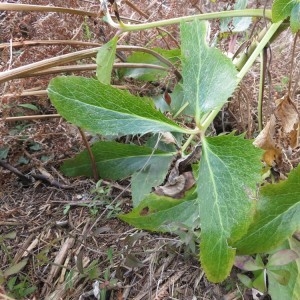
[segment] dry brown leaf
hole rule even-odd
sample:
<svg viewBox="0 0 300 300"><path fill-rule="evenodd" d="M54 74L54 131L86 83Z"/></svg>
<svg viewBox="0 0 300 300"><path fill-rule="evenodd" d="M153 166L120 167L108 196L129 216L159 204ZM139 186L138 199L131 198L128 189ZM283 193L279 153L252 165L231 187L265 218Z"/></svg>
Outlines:
<svg viewBox="0 0 300 300"><path fill-rule="evenodd" d="M253 144L258 147L266 150L263 159L267 164L272 166L275 162L277 165L281 163L282 157L282 152L289 153L291 149L295 148L298 143L298 138L299 116L298 110L289 96L286 96L276 101L277 106L274 112L271 116L269 121L259 135L258 135Z"/></svg>

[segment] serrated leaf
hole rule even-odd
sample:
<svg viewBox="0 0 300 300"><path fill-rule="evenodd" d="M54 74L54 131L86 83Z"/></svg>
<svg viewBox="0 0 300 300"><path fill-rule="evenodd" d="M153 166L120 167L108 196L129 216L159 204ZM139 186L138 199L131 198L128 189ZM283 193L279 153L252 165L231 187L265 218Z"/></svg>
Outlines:
<svg viewBox="0 0 300 300"><path fill-rule="evenodd" d="M150 193L153 187L160 185L164 180L169 169L170 164L173 158L172 156L165 156L160 159L155 159L151 158L149 162L145 166L144 168L137 172L132 175L131 182L131 186L133 206L136 207L140 202L140 201L144 199L146 195Z"/></svg>
<svg viewBox="0 0 300 300"><path fill-rule="evenodd" d="M273 300L280 300L285 299L296 300L300 299L300 259L298 258L297 260L284 266L272 267L272 272L268 272L269 276L269 293ZM272 277L274 270L285 271L289 272L290 276L287 285L282 285L278 283L276 278ZM300 256L300 242L292 238L288 240L290 241L285 242L286 246L287 247L294 251Z"/></svg>
<svg viewBox="0 0 300 300"><path fill-rule="evenodd" d="M283 20L289 16L290 16L293 8L298 2L298 0L276 0L273 2L272 11L272 21L275 23L279 21Z"/></svg>
<svg viewBox="0 0 300 300"><path fill-rule="evenodd" d="M238 249L239 253L245 254L249 254L267 252L273 249L282 243L286 239L293 234L296 230L300 228L300 168L299 166L291 172L287 180L276 184L269 184L261 188L261 194L254 219L246 235L233 245Z"/></svg>
<svg viewBox="0 0 300 300"><path fill-rule="evenodd" d="M173 153L168 153L158 150L155 151L151 148L125 144L114 142L97 142L90 147L94 156L100 177L114 180L126 178L135 172L152 164L159 164L166 159L170 159L173 157ZM80 153L74 158L65 161L61 168L64 174L68 176L93 176L92 172L90 158L86 149Z"/></svg>
<svg viewBox="0 0 300 300"><path fill-rule="evenodd" d="M153 193L149 194L144 200L128 214L119 215L118 217L122 220L137 228L152 231L171 232L178 228L179 224L181 224L191 228L198 217L197 206L195 200L196 196L195 189L192 189L188 191L183 199L176 199L165 196L159 196Z"/></svg>
<svg viewBox="0 0 300 300"><path fill-rule="evenodd" d="M4 271L4 276L7 277L11 275L13 275L19 273L26 265L28 261L28 258L21 260L20 262L16 264L11 266Z"/></svg>
<svg viewBox="0 0 300 300"><path fill-rule="evenodd" d="M116 49L118 38L119 37L115 36L107 43L100 48L97 54L96 61L97 66L96 71L96 75L98 80L102 83L106 84L110 84L111 80L111 74L113 67L116 51Z"/></svg>
<svg viewBox="0 0 300 300"><path fill-rule="evenodd" d="M253 146L250 140L246 140L241 136L227 135L204 139L202 146L202 157L200 163L199 174L197 182L198 186L198 200L201 225L201 233L200 256L201 264L209 280L215 282L219 282L225 279L229 274L234 262L235 253L235 249L230 246L230 242L235 241L246 233L249 226L252 220L256 203L256 184L260 181L260 177L259 173L261 169L260 156L262 152Z"/></svg>
<svg viewBox="0 0 300 300"><path fill-rule="evenodd" d="M207 34L208 23L203 21L195 20L188 23L181 23L182 57L182 62L183 88L185 101L189 103L196 117L196 123L199 125L201 117L205 114L225 103L233 92L237 85L237 72L234 65L229 58L224 55L217 49L208 47L206 40Z"/></svg>
<svg viewBox="0 0 300 300"><path fill-rule="evenodd" d="M292 9L290 19L290 23L293 34L294 33L298 32L298 30L300 30L300 2L296 3Z"/></svg>
<svg viewBox="0 0 300 300"><path fill-rule="evenodd" d="M144 81L158 81L166 76L168 72L166 71L154 69L146 68L126 68L120 72L121 76L138 79ZM159 65L169 67L157 58L151 54L143 52L137 51L128 56L127 61L129 63L143 63ZM167 50L160 48L151 49L156 52L174 64L179 61L180 53L180 49Z"/></svg>
<svg viewBox="0 0 300 300"><path fill-rule="evenodd" d="M84 128L92 132L107 135L111 135L144 134L150 132L165 132L163 131L185 132L189 131L180 127L154 108L151 99L137 97L132 95L126 91L117 89L99 82L99 81L82 77L71 76L67 77L63 76L52 79L48 87L48 94L51 101L59 113L70 122L82 128Z"/></svg>

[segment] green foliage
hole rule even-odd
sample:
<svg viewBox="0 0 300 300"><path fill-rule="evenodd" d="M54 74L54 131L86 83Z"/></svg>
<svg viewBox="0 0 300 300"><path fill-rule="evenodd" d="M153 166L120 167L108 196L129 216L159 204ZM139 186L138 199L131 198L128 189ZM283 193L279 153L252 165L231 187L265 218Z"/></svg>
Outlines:
<svg viewBox="0 0 300 300"><path fill-rule="evenodd" d="M99 82L97 80L80 77L70 76L68 77L62 76L51 79L48 89L48 94L53 104L61 115L69 121L80 127L96 133L107 135L145 134L149 132L159 132L170 131L188 133L189 131L182 128L159 112L154 107L151 99L137 97L132 95L126 91L117 89ZM76 89L69 87L81 87Z"/></svg>
<svg viewBox="0 0 300 300"><path fill-rule="evenodd" d="M299 274L298 274L300 258L299 251L299 242L293 238L291 238L283 244L276 250L263 259L267 260L266 265L263 261L262 257L258 254L254 260L251 256L237 256L235 259L235 266L246 272L252 271L254 275L254 279L250 279L246 274L237 274L242 283L249 288L254 288L258 290L263 294L269 292L273 300L288 299L299 299Z"/></svg>
<svg viewBox="0 0 300 300"><path fill-rule="evenodd" d="M98 51L96 60L97 66L96 72L97 78L100 82L106 84L110 84L111 78L111 73L113 68L113 64L115 59L116 49L118 39L116 35L114 38L110 40L107 44L103 45L99 51Z"/></svg>
<svg viewBox="0 0 300 300"><path fill-rule="evenodd" d="M201 120L204 115L223 105L232 94L238 83L236 76L237 72L231 60L228 58L217 49L208 47L206 40L207 30L207 23L196 20L191 23L181 23L182 51L182 63L183 87L184 99L192 108L198 127L201 128Z"/></svg>
<svg viewBox="0 0 300 300"><path fill-rule="evenodd" d="M13 276L15 277L11 277L7 284L7 287L10 294L16 299L23 299L28 296L32 294L37 288L36 286L32 286L27 277L23 276Z"/></svg>
<svg viewBox="0 0 300 300"><path fill-rule="evenodd" d="M177 229L180 225L184 225L188 227L193 227L194 221L198 218L197 209L196 196L195 189L191 189L183 199L176 199L166 196L159 196L153 193L145 197L142 202L129 213L127 214L120 215L119 218L138 228L152 231L171 232Z"/></svg>
<svg viewBox="0 0 300 300"><path fill-rule="evenodd" d="M238 249L239 253L246 254L251 254L265 252L275 248L282 243L297 230L299 229L300 217L300 203L299 199L300 191L300 168L299 166L290 173L288 180L275 184L269 184L261 188L260 198L257 204L256 211L253 222L249 228L247 234L234 244L233 245Z"/></svg>
<svg viewBox="0 0 300 300"><path fill-rule="evenodd" d="M254 272L254 281L242 274L240 278L248 286L257 288L267 293L266 276L273 282L272 293L276 294L279 285L289 286L289 290L283 289L282 295L291 296L297 283L290 279L292 274L298 275L299 266L294 243L289 249L270 254L268 263L264 263L263 256L256 253L268 253L284 243L300 227L299 194L300 166L290 173L287 181L276 184L267 184L261 188L261 150L253 146L252 141L233 134L208 137L206 132L215 117L230 97L265 45L270 41L283 20L290 16L293 32L299 28L299 1L275 0L272 10L274 24L258 44L248 60L239 64L239 74L232 61L219 50L209 46L207 23L196 19L181 23L181 49L164 51L160 49L154 50L173 63L177 62L180 54L182 78L176 85L169 104L162 109L169 117L157 110L152 99L138 97L109 85L117 42L117 36L99 50L97 57L97 80L80 77L57 77L50 82L48 89L49 97L59 113L69 121L93 133L101 134L103 141L95 143L91 148L100 177L115 180L130 177L134 208L128 214L120 214L119 218L138 228L153 231L180 233L181 228L188 228L189 236L200 240L200 262L209 280L217 282L225 281L235 261L241 269ZM90 157L87 151L83 151L74 158L66 161L61 168L67 176L92 175ZM121 71L124 75L145 80L156 80L167 74L157 70L130 69ZM186 170L180 170L181 165L194 153L193 146L200 141L202 149L201 162L189 161L190 175L195 181L187 188ZM151 190L158 186L177 186L183 179L183 191L175 198ZM133 63L143 62L162 65L158 58L150 54L134 53L127 60ZM138 135L136 144L125 144L111 140L122 135ZM172 121L179 115L183 116L192 129ZM122 31L133 30L135 25L113 24ZM236 9L246 8L246 1L238 1ZM241 259L236 254L257 254L255 259L249 256ZM250 20L232 19L247 27ZM189 239L188 243L195 251L196 247ZM241 11L241 17L250 15ZM190 156L185 150L192 148Z"/></svg>
<svg viewBox="0 0 300 300"><path fill-rule="evenodd" d="M272 11L272 18L273 22L277 22L284 19L288 17L290 17L290 24L292 32L295 33L300 29L300 5L299 0L275 0L273 4Z"/></svg>
<svg viewBox="0 0 300 300"><path fill-rule="evenodd" d="M120 71L121 76L125 77L138 79L144 81L158 81L164 78L168 73L167 71L148 68L125 68ZM168 67L164 63L156 57L149 53L137 51L130 55L127 59L127 63L136 63L151 64ZM174 64L178 63L180 58L180 49L175 49L167 50L159 48L155 48L151 50L154 51Z"/></svg>
<svg viewBox="0 0 300 300"><path fill-rule="evenodd" d="M98 168L99 173L102 178L115 180L119 179L123 179L131 175L135 172L154 164L160 164L170 160L174 154L157 150L147 147L141 147L134 145L123 144L112 141L113 142L105 141L94 143L91 148ZM72 159L66 161L62 167L62 171L69 176L79 176L83 175L88 176L92 176L92 171L90 167L90 159L87 151L85 150Z"/></svg>
<svg viewBox="0 0 300 300"><path fill-rule="evenodd" d="M209 279L215 282L221 281L228 276L232 266L235 255L235 249L228 245L228 241L234 241L245 234L252 220L256 202L256 185L260 178L259 172L261 168L260 160L261 152L251 145L251 141L243 139L243 136L236 137L229 135L203 139L203 152L199 170L198 181L198 199L200 219L202 223L200 253L201 264L206 272Z"/></svg>
<svg viewBox="0 0 300 300"><path fill-rule="evenodd" d="M292 32L296 33L297 32L300 30L300 5L299 0L297 4L296 2L292 9L290 19Z"/></svg>
<svg viewBox="0 0 300 300"><path fill-rule="evenodd" d="M253 20L249 17L238 17L234 18L225 18L221 20L221 22L220 26L221 32L235 32L233 33L246 31L249 27L252 21ZM247 0L238 0L234 5L234 9L237 10L241 10L246 8L247 6Z"/></svg>

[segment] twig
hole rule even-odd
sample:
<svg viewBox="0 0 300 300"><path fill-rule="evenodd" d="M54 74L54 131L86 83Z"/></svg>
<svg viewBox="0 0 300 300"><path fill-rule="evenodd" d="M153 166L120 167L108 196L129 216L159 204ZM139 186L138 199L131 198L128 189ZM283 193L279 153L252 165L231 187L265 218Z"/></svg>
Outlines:
<svg viewBox="0 0 300 300"><path fill-rule="evenodd" d="M0 49L5 49L3 48L11 47L15 48L27 46L47 45L65 45L84 46L101 46L101 44L92 42L86 42L74 40L31 40L29 41L16 42L8 43L1 43L0 45Z"/></svg>
<svg viewBox="0 0 300 300"><path fill-rule="evenodd" d="M58 114L49 114L45 115L38 115L24 116L12 117L0 118L0 123L1 121L6 122L14 122L19 121L32 120L41 119L54 118L58 118L62 117Z"/></svg>
<svg viewBox="0 0 300 300"><path fill-rule="evenodd" d="M33 182L32 178L36 179L34 180L39 180L43 182L47 183L55 187L63 189L70 189L74 187L68 185L62 184L55 180L50 179L49 177L44 175L40 174L31 173L29 177L29 175L25 175L22 173L17 169L8 163L2 160L0 160L0 166L10 171L16 175L21 179L22 184L26 186L32 184Z"/></svg>
<svg viewBox="0 0 300 300"><path fill-rule="evenodd" d="M22 183L22 184L26 185L26 186L31 184L32 183L32 179L30 177L23 174L17 169L8 163L2 160L0 160L0 166L1 166L6 169L10 171L16 175L21 179Z"/></svg>

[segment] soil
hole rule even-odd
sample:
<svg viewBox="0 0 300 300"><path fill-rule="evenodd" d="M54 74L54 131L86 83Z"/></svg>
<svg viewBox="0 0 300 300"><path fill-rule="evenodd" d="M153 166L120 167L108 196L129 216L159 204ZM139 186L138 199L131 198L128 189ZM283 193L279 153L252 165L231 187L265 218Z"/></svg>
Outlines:
<svg viewBox="0 0 300 300"><path fill-rule="evenodd" d="M0 113L0 161L5 162L0 169L0 259L2 272L12 265L17 266L6 282L0 282L8 294L17 299L97 299L92 293L100 287L102 299L142 299L183 299L187 300L206 299L253 299L250 292L237 279L237 270L233 269L231 276L221 284L213 284L207 281L197 256L198 246L188 234L182 239L175 235L150 233L135 229L120 221L116 215L131 210L131 197L128 180L113 182L103 180L97 183L92 178L66 178L60 171L61 163L85 148L82 135L78 129L59 117L47 97L46 90L49 80L57 74L34 74L30 73L1 84ZM0 66L1 72L7 71L52 57L101 45L114 36L115 31L100 19L99 2L86 0L22 0L9 2L13 4L47 5L86 10L96 15L88 17L68 14L27 11L0 11ZM257 115L257 100L259 80L259 67L257 63L246 77L238 90L213 124L217 133L235 130L239 133L245 132L248 138L253 138L258 134ZM120 15L132 20L151 21L225 9L230 1L160 1L133 0L120 2L119 9ZM263 111L264 123L270 118L275 106L274 100L287 94L290 61L293 39L289 32L284 32L272 48L272 59L269 65L269 71L272 84L266 83ZM127 34L122 42L126 44L171 49L178 46L179 34L178 26L167 26L168 35L157 29ZM126 83L133 92L140 94L161 92L162 82L154 92L154 86L131 81ZM296 47L293 86L299 72L300 45ZM94 71L85 70L80 72L63 72L90 77L95 75ZM299 163L298 147L292 151L294 167ZM219 41L220 49L227 51L229 40L225 38ZM300 91L297 87L294 100L298 107L300 99ZM212 21L212 36L217 32L219 24ZM92 58L85 58L79 64L95 63ZM63 44L45 44L46 41L63 40ZM83 41L90 44L69 44L70 41ZM93 139L91 135L84 133L89 141ZM251 6L259 5L258 1L252 1ZM52 115L44 119L39 115ZM21 116L26 119L11 119ZM246 36L238 36L242 41ZM24 175L16 175L17 170ZM26 266L21 269L22 262Z"/></svg>

